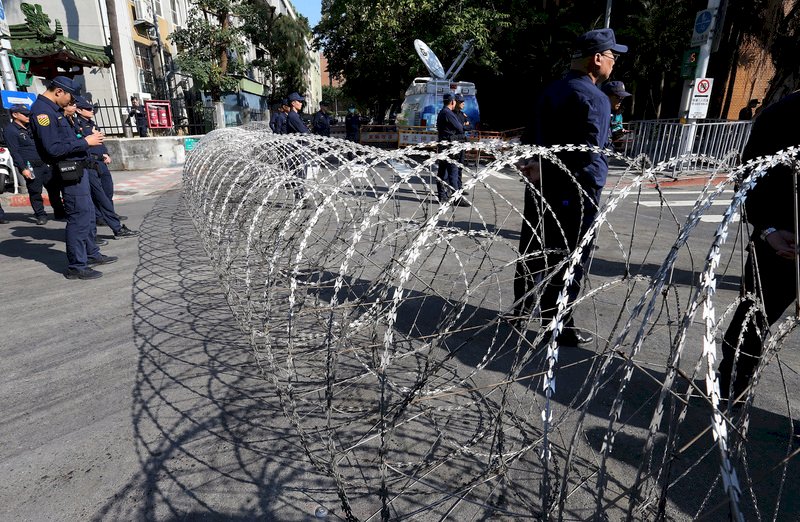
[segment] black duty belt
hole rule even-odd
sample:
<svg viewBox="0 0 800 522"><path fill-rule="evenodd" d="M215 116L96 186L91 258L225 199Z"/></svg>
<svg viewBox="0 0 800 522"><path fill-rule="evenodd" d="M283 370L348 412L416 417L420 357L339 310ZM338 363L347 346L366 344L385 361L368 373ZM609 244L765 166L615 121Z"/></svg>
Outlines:
<svg viewBox="0 0 800 522"><path fill-rule="evenodd" d="M35 167L41 167L46 165L46 163L40 160L27 160L28 163L30 163L31 167L37 168Z"/></svg>
<svg viewBox="0 0 800 522"><path fill-rule="evenodd" d="M103 160L103 155L100 155L92 153L90 155L91 158L96 160L101 161Z"/></svg>

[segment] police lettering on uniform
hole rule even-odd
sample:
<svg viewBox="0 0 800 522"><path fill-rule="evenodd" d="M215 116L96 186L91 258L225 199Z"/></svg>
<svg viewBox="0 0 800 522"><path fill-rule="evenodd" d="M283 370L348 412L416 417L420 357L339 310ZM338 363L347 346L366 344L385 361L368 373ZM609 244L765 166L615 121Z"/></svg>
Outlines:
<svg viewBox="0 0 800 522"><path fill-rule="evenodd" d="M64 209L57 182L53 183L50 166L41 159L32 135L30 127L30 110L24 105L12 105L9 111L13 120L4 127L4 135L15 166L24 178L26 184L30 202L37 224L44 225L48 222L42 195L42 189L47 188L48 196L57 218L65 217Z"/></svg>
<svg viewBox="0 0 800 522"><path fill-rule="evenodd" d="M111 161L105 144L99 144L89 148L88 153L89 157L87 164L89 175L90 189L95 209L96 226L107 226L111 228L115 239L134 237L139 234L121 223L121 217L116 213L113 202L113 180L107 165ZM72 120L75 126L78 137L87 136L99 130L93 120L94 110L94 105L81 95L75 98L77 112Z"/></svg>
<svg viewBox="0 0 800 522"><path fill-rule="evenodd" d="M331 119L328 113L329 102L323 100L320 103L320 110L313 115L312 120L312 130L314 134L330 137L331 128Z"/></svg>
<svg viewBox="0 0 800 522"><path fill-rule="evenodd" d="M64 108L73 103L77 90L75 83L68 77L58 76L51 80L45 93L39 95L31 107L33 136L41 158L53 168L53 174L60 177L67 220L65 232L68 266L64 273L67 279L96 279L103 275L90 267L114 262L118 258L101 254L94 238L95 230L95 217L86 166L89 148L103 143L104 135L98 131L79 139L64 114Z"/></svg>
<svg viewBox="0 0 800 522"><path fill-rule="evenodd" d="M443 97L443 107L439 113L437 119L438 140L442 142L446 141L455 142L459 141L464 134L464 129L460 119L453 111L456 102L452 93L446 93ZM439 160L438 167L437 194L439 203L443 203L449 199L451 191L460 189L458 177L458 165L446 160ZM454 203L457 206L471 206L464 198L458 198Z"/></svg>

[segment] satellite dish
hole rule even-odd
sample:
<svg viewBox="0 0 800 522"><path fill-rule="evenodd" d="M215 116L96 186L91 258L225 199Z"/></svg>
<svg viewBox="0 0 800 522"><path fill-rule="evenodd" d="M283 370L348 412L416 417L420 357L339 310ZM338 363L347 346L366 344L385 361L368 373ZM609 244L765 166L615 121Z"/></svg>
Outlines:
<svg viewBox="0 0 800 522"><path fill-rule="evenodd" d="M445 71L440 61L433 51L422 40L416 39L414 43L415 48L419 56L432 76L437 79L445 79Z"/></svg>

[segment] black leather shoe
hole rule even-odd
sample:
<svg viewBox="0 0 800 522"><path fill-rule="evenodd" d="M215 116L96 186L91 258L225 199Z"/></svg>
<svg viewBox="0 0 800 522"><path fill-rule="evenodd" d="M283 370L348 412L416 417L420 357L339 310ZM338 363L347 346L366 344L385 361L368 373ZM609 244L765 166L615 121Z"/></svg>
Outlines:
<svg viewBox="0 0 800 522"><path fill-rule="evenodd" d="M48 220L46 216L40 216L36 218L36 224L39 225L43 225L47 224Z"/></svg>
<svg viewBox="0 0 800 522"><path fill-rule="evenodd" d="M563 329L561 334L558 337L557 341L559 345L570 346L577 346L580 344L584 344L592 342L595 338L588 332L576 327L568 327Z"/></svg>
<svg viewBox="0 0 800 522"><path fill-rule="evenodd" d="M0 224L8 224L11 222L8 220L4 219L0 219Z"/></svg>
<svg viewBox="0 0 800 522"><path fill-rule="evenodd" d="M103 274L90 268L82 269L73 269L69 268L64 272L64 276L68 279L76 279L87 280L100 278Z"/></svg>
<svg viewBox="0 0 800 522"><path fill-rule="evenodd" d="M99 219L97 220L96 221L96 227L107 226L108 226L108 223L103 219Z"/></svg>
<svg viewBox="0 0 800 522"><path fill-rule="evenodd" d="M125 225L122 225L119 231L114 234L114 239L119 239L126 238L135 237L139 235L139 231L134 231L130 229Z"/></svg>
<svg viewBox="0 0 800 522"><path fill-rule="evenodd" d="M95 240L95 244L98 246L104 246L108 244L108 241L104 239L99 239L99 238Z"/></svg>
<svg viewBox="0 0 800 522"><path fill-rule="evenodd" d="M454 203L455 206L464 207L471 207L471 204L466 200L462 198L458 198Z"/></svg>
<svg viewBox="0 0 800 522"><path fill-rule="evenodd" d="M101 255L99 258L90 258L87 264L90 266L109 264L116 262L118 259L118 257L112 256Z"/></svg>

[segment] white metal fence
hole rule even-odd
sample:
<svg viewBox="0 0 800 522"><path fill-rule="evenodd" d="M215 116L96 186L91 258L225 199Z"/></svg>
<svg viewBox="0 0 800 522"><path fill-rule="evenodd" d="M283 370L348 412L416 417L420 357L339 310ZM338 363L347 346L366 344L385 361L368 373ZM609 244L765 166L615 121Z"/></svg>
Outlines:
<svg viewBox="0 0 800 522"><path fill-rule="evenodd" d="M633 157L644 154L656 164L674 158L690 154L699 155L695 158L685 160L670 166L669 170L674 173L703 170L716 170L716 164L706 159L727 160L731 168L739 164L742 151L749 135L751 126L751 121L705 120L688 124L681 123L677 120L639 120L626 123L627 133L617 143L617 148L622 150L626 155Z"/></svg>

